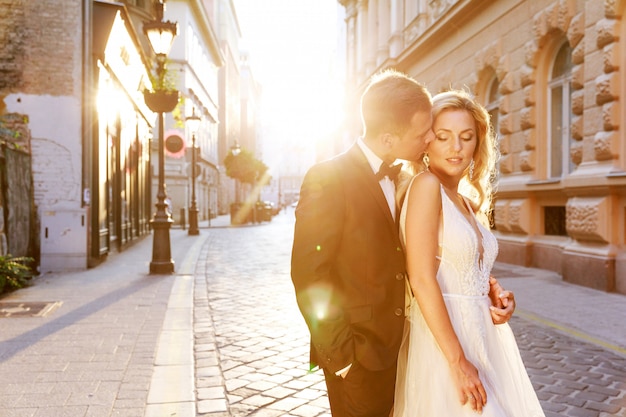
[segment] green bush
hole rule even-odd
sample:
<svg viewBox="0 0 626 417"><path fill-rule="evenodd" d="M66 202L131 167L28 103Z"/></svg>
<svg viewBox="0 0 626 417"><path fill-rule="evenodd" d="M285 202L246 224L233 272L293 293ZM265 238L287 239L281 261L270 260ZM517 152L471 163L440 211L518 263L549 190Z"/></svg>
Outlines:
<svg viewBox="0 0 626 417"><path fill-rule="evenodd" d="M29 265L34 260L29 257L14 257L9 254L4 256L0 255L0 293L7 292L22 288L29 285L29 281L32 277L33 273Z"/></svg>

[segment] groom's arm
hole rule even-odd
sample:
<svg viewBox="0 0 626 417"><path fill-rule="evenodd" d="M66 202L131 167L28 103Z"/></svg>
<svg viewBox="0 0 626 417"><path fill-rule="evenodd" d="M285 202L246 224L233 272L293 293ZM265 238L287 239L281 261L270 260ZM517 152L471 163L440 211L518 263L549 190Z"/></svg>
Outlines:
<svg viewBox="0 0 626 417"><path fill-rule="evenodd" d="M352 340L352 333L345 316L342 297L337 275L337 254L340 242L344 239L343 232L345 213L345 198L336 171L331 164L326 163L312 167L304 178L296 214L296 220L291 265L291 274L299 308L310 330L312 341L320 366L334 372L342 370L353 361L354 351Z"/></svg>

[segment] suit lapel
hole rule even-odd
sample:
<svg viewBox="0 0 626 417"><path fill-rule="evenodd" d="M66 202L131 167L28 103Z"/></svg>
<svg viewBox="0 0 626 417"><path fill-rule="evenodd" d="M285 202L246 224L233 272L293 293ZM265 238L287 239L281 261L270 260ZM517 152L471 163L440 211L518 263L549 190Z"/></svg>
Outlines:
<svg viewBox="0 0 626 417"><path fill-rule="evenodd" d="M359 186L362 186L366 190L373 195L374 199L379 207L384 213L387 220L388 224L393 230L397 230L397 222L394 221L386 199L381 187L367 159L357 144L355 144L348 150L347 154L349 162L353 165L354 169L357 173L355 176L360 182Z"/></svg>

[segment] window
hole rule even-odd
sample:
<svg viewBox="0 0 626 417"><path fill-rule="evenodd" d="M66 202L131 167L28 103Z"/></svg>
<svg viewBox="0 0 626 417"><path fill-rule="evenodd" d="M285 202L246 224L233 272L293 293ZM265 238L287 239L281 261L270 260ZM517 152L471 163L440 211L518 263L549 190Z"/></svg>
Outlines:
<svg viewBox="0 0 626 417"><path fill-rule="evenodd" d="M488 87L487 94L487 104L485 107L489 113L494 131L497 138L500 134L499 125L499 108L500 102L499 83L497 79L494 75Z"/></svg>
<svg viewBox="0 0 626 417"><path fill-rule="evenodd" d="M567 41L559 50L554 61L550 80L548 85L549 91L548 95L549 105L549 123L548 160L548 174L550 178L560 178L573 170L574 166L570 158L571 138L570 134L571 110L571 89L570 85L572 65L571 60L571 49Z"/></svg>
<svg viewBox="0 0 626 417"><path fill-rule="evenodd" d="M500 133L499 122L499 112L500 100L499 83L497 78L494 73L487 88L486 97L487 103L485 107L489 114L491 123L492 124L496 142L498 141ZM493 199L489 218L489 222L491 229L496 230L495 219L495 199ZM498 165L497 172L500 172Z"/></svg>
<svg viewBox="0 0 626 417"><path fill-rule="evenodd" d="M563 206L544 206L544 231L545 235L562 236L567 236L566 227L566 208Z"/></svg>

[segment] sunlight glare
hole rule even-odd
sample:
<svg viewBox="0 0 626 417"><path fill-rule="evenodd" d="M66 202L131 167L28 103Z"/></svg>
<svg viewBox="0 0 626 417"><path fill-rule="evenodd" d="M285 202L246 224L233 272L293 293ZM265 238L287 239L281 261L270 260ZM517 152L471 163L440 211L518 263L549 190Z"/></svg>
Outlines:
<svg viewBox="0 0 626 417"><path fill-rule="evenodd" d="M260 117L264 138L265 146L269 147L264 154L273 156L278 164L285 159L283 153L297 151L314 159L317 148L333 134L344 120L343 111L344 107L343 68L338 64L337 3L330 1L307 0L234 0L242 32L242 48L249 53L249 60L253 74L262 86ZM271 169L274 161L266 161Z"/></svg>

